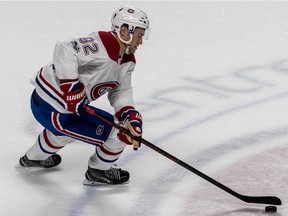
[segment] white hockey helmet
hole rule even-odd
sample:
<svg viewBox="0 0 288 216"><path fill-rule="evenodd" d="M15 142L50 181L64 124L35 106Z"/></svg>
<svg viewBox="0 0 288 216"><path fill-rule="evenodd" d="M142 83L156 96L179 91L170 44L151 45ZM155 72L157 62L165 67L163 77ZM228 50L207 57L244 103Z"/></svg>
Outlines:
<svg viewBox="0 0 288 216"><path fill-rule="evenodd" d="M114 12L111 19L112 25L111 31L112 30L114 32L119 33L120 29L123 24L127 24L128 25L128 29L130 34L133 34L136 27L144 28L145 32L144 39L148 39L149 33L150 32L149 25L149 20L146 14L142 11L133 7L129 6L125 6L121 7Z"/></svg>

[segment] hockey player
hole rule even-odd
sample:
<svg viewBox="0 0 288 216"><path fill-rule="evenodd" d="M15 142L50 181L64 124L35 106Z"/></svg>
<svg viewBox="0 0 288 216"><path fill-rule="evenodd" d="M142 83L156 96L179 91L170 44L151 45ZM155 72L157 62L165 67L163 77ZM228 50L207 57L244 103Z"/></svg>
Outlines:
<svg viewBox="0 0 288 216"><path fill-rule="evenodd" d="M31 109L35 119L45 128L38 137L36 141L19 161L20 165L24 167L39 167L48 168L58 166L61 162L61 157L57 153L60 149L76 140L95 145L95 152L88 161L88 169L85 174L86 182L93 184L97 183L112 184L121 184L129 181L129 172L112 166L115 161L119 158L126 145L133 145L134 150L140 147L139 143L88 112L86 107L114 122L114 115L87 104L108 92L108 99L115 112L116 119L135 136L141 137L142 133L142 121L141 114L134 108L133 95L131 84L131 76L136 63L134 54L139 46L143 44L143 38L147 38L149 30L149 21L147 15L141 10L125 5L114 12L111 19L112 25L112 31L108 32L101 31L93 33L87 36L56 43L54 51L53 61L40 69L35 78L35 88L31 97Z"/></svg>

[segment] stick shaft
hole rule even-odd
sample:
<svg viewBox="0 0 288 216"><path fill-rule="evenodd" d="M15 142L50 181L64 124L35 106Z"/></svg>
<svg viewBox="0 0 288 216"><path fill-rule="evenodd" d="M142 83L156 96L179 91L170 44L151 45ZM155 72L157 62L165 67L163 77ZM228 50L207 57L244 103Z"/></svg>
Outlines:
<svg viewBox="0 0 288 216"><path fill-rule="evenodd" d="M148 147L159 153L165 157L171 160L181 166L192 172L202 178L214 185L230 194L235 197L245 202L250 203L264 204L281 205L282 201L277 197L273 196L246 196L238 193L226 186L212 178L203 173L191 166L174 156L160 148L156 146L150 142L140 137L133 136L127 129L116 123L109 120L98 114L92 109L88 107L86 107L86 111L95 116L99 118L110 125L116 128L122 132L127 134L128 135L132 138L142 143Z"/></svg>

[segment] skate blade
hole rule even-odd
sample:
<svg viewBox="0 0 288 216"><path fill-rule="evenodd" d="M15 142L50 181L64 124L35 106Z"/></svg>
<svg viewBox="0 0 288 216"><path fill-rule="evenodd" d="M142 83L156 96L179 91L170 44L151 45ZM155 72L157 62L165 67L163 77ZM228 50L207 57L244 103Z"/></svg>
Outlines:
<svg viewBox="0 0 288 216"><path fill-rule="evenodd" d="M105 186L110 184L100 182L90 181L86 179L83 181L83 185L88 186Z"/></svg>
<svg viewBox="0 0 288 216"><path fill-rule="evenodd" d="M86 179L83 181L83 185L88 186L111 186L109 187L114 186L124 185L129 183L129 181L126 182L121 184L111 184L100 182L90 181Z"/></svg>

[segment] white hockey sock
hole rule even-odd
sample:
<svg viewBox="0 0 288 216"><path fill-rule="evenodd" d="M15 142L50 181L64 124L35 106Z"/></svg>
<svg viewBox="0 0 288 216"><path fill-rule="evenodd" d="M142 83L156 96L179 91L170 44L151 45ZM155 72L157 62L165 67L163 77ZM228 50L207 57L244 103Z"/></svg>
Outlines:
<svg viewBox="0 0 288 216"><path fill-rule="evenodd" d="M126 146L126 144L125 144L118 139L117 135L118 131L114 129L110 134L109 138L108 139L102 146L98 146L95 148L95 152L90 158L88 163L89 167L96 169L104 170L108 170L113 164L113 163L117 161Z"/></svg>
<svg viewBox="0 0 288 216"><path fill-rule="evenodd" d="M33 160L44 160L64 147L65 145L74 141L72 138L64 136L56 136L46 129L44 129L40 134L37 139L34 145L31 146L26 153L28 159Z"/></svg>

